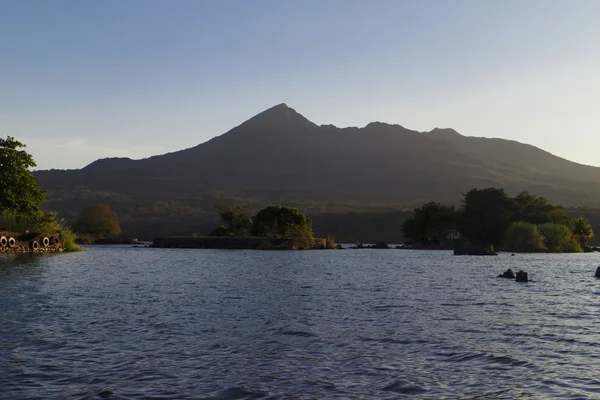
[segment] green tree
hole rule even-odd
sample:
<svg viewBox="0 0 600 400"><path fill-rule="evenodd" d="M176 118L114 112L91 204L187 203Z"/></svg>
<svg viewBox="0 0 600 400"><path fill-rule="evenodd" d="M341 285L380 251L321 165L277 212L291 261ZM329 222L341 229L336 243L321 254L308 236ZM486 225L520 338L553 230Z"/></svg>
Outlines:
<svg viewBox="0 0 600 400"><path fill-rule="evenodd" d="M576 240L574 239L572 231L566 225L554 223L546 223L539 226L539 229L544 238L545 247L551 252L579 252L582 250Z"/></svg>
<svg viewBox="0 0 600 400"><path fill-rule="evenodd" d="M503 189L493 188L488 188L484 189L473 189L463 195L461 229L462 233L472 244L483 246L500 245L508 227L513 220L515 212L515 207L513 202L505 193Z"/></svg>
<svg viewBox="0 0 600 400"><path fill-rule="evenodd" d="M251 233L255 236L278 238L296 238L301 243L300 248L309 248L314 246L314 238L312 230L312 221L296 209L288 207L276 205L270 205L257 213L252 220L252 224Z"/></svg>
<svg viewBox="0 0 600 400"><path fill-rule="evenodd" d="M413 242L422 244L424 236L421 232L422 230L417 220L416 221L416 216L412 216L414 217L408 219L403 222L401 226L401 230L405 238L406 238Z"/></svg>
<svg viewBox="0 0 600 400"><path fill-rule="evenodd" d="M523 221L511 223L507 231L504 246L507 251L524 252L532 252L539 251L544 249L544 237L540 232L536 225Z"/></svg>
<svg viewBox="0 0 600 400"><path fill-rule="evenodd" d="M38 184L36 179L28 169L36 166L32 156L21 148L27 147L22 143L9 136L5 139L0 139L0 211L7 211L19 214L35 214L39 211L44 199L44 192Z"/></svg>
<svg viewBox="0 0 600 400"><path fill-rule="evenodd" d="M121 232L120 224L116 213L107 205L101 204L88 207L81 211L77 216L72 228L78 233L83 235L87 235L95 239L100 239L112 236L117 235Z"/></svg>
<svg viewBox="0 0 600 400"><path fill-rule="evenodd" d="M245 208L240 206L224 205L217 205L217 211L223 224L210 232L210 236L248 236L251 223L250 219L247 217Z"/></svg>
<svg viewBox="0 0 600 400"><path fill-rule="evenodd" d="M587 247L589 239L594 238L594 233L591 225L587 219L581 217L573 220L572 225L573 236L578 243L581 248L584 249Z"/></svg>
<svg viewBox="0 0 600 400"><path fill-rule="evenodd" d="M563 207L559 205L552 205L543 197L536 196L527 191L523 191L516 196L513 200L515 207L515 213L513 217L515 221L524 221L532 224L555 223L567 224L570 218L567 216Z"/></svg>
<svg viewBox="0 0 600 400"><path fill-rule="evenodd" d="M401 228L405 237L416 243L426 246L432 245L439 241L444 233L452 224L456 224L460 216L452 206L445 206L435 202L429 202L414 210L414 214L412 218L404 221Z"/></svg>

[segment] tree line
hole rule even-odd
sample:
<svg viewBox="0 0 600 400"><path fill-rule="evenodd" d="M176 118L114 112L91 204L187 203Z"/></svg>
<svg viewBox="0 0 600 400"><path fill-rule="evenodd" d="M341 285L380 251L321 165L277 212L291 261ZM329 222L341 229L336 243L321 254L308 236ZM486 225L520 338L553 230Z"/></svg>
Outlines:
<svg viewBox="0 0 600 400"><path fill-rule="evenodd" d="M473 189L463 195L461 206L457 208L434 202L429 202L414 210L414 215L402 224L402 231L405 237L418 246L435 247L443 239L444 233L451 229L459 230L462 236L471 246L501 248L507 251L533 252L538 251L561 252L580 252L588 249L588 241L595 236L591 224L583 217L573 219L568 217L563 206L551 204L544 198L525 191L511 198L501 188L486 188L484 189Z"/></svg>

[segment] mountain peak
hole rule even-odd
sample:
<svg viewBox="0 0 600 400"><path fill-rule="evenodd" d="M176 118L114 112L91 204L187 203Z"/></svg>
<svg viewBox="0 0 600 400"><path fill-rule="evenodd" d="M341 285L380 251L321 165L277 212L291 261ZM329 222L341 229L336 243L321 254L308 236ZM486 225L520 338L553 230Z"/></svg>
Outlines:
<svg viewBox="0 0 600 400"><path fill-rule="evenodd" d="M281 103L279 104L274 106L269 109L292 109L285 103Z"/></svg>
<svg viewBox="0 0 600 400"><path fill-rule="evenodd" d="M316 127L317 125L310 121L283 102L260 113L249 120L242 124L242 126L259 124L263 126L292 127L290 126L303 127Z"/></svg>

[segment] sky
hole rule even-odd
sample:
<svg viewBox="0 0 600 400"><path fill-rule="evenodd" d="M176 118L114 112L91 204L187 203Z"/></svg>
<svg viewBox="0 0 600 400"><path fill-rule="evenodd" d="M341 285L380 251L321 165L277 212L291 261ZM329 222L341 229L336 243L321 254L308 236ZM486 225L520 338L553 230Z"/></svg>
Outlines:
<svg viewBox="0 0 600 400"><path fill-rule="evenodd" d="M361 127L375 121L399 124L410 129L426 132L436 127L454 129L466 136L497 137L525 142L577 163L600 166L600 0L567 0L419 0L304 0L300 1L240 0L118 0L89 1L0 0L0 136L10 135L25 143L40 169L79 169L101 157L143 158L191 147L224 133L270 107L283 102L317 124Z"/></svg>

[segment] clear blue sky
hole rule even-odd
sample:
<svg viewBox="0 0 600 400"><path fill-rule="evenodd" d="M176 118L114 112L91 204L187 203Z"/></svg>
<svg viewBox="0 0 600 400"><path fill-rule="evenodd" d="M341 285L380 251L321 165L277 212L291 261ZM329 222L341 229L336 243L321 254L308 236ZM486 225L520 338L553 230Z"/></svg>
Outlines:
<svg viewBox="0 0 600 400"><path fill-rule="evenodd" d="M86 1L0 0L0 136L12 135L25 142L41 168L80 168L98 158L118 156L140 158L190 147L221 134L268 107L284 102L317 124L361 127L372 121L396 123L422 132L437 127L452 127L464 135L508 138L538 146L559 156L582 163L600 166L600 0L402 1L304 0L300 1L118 0Z"/></svg>

